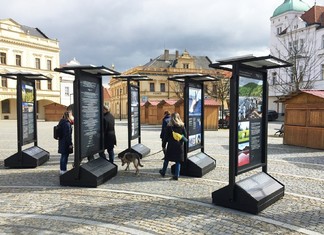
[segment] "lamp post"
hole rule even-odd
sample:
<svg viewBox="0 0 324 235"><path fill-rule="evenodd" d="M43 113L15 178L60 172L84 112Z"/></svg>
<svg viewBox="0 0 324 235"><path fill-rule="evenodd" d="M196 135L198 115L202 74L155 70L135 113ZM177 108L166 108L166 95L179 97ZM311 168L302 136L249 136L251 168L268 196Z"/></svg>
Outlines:
<svg viewBox="0 0 324 235"><path fill-rule="evenodd" d="M122 89L120 87L119 92L120 99L119 106L119 112L120 116L119 114L120 118L120 122L121 120L121 106L122 108L121 103L121 99L122 101L121 95L122 93Z"/></svg>

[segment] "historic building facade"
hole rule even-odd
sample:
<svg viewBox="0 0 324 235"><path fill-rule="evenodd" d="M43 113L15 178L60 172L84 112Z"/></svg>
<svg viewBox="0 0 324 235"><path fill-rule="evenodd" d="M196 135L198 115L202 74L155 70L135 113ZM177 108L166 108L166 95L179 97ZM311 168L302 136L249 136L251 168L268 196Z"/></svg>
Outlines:
<svg viewBox="0 0 324 235"><path fill-rule="evenodd" d="M52 79L48 81L36 81L37 109L37 115L39 119L44 119L45 115L44 106L54 102L56 103L60 103L60 80L59 73L54 72L54 68L59 67L60 63L59 58L60 49L58 40L49 38L39 29L26 26L20 24L11 19L0 20L0 73L3 74L11 72L17 72L40 73ZM8 78L1 77L0 90L0 119L17 119L16 104L16 81Z"/></svg>
<svg viewBox="0 0 324 235"><path fill-rule="evenodd" d="M272 55L292 63L292 67L288 69L281 69L271 70L268 72L269 90L269 109L277 110L280 113L284 113L284 106L279 101L281 97L287 95L300 89L324 89L324 11L324 7L315 5L311 7L301 0L286 0L281 5L276 8L271 18L271 26L270 49Z"/></svg>
<svg viewBox="0 0 324 235"><path fill-rule="evenodd" d="M151 78L151 81L140 81L140 95L142 104L148 100L153 101L160 101L164 99L178 99L182 98L183 90L183 85L176 82L170 81L167 78L173 75L182 74L208 74L213 76L217 76L224 71L219 71L209 67L211 63L210 59L206 56L192 56L186 49L181 55L177 50L173 55L167 48L164 53L144 64L146 65L135 67L123 73L123 75L139 74ZM111 97L110 102L111 112L118 118L127 118L127 82L112 78L110 82ZM213 86L210 84L205 84L205 86Z"/></svg>

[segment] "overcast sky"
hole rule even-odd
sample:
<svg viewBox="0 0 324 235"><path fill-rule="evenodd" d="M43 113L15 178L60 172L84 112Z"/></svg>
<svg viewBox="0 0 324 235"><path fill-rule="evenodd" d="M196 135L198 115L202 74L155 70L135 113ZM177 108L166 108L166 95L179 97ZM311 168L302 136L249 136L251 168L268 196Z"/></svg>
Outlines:
<svg viewBox="0 0 324 235"><path fill-rule="evenodd" d="M84 0L2 0L0 14L2 19L10 18L22 25L38 28L50 38L58 39L60 46L60 63L64 64L75 57L83 65L91 64L99 66L103 65L109 67L113 64L118 72L123 72L130 68L147 63L151 58L155 58L163 53L164 49L169 49L171 54L177 50L181 53L186 49L191 55L202 56L207 56L214 62L218 59L247 54L264 55L269 54L270 19L275 9L285 0L92 0L88 1ZM315 0L304 0L308 5L313 6ZM317 0L317 5L324 5L324 0Z"/></svg>

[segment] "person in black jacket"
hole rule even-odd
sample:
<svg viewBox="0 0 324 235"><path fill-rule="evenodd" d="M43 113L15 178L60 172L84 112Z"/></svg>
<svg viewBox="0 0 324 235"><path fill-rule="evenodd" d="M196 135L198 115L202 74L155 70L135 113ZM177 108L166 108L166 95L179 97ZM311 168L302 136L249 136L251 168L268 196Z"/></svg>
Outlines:
<svg viewBox="0 0 324 235"><path fill-rule="evenodd" d="M168 122L169 123L171 116L170 118L170 113L169 111L165 111L164 114L164 116L162 120L162 124L160 136L161 140L163 141L163 140L165 133Z"/></svg>
<svg viewBox="0 0 324 235"><path fill-rule="evenodd" d="M117 144L115 132L115 119L113 115L110 112L108 107L104 105L103 108L104 114L104 118L103 122L104 126L104 149L107 150L109 157L109 162L113 163L114 161L114 146ZM106 156L104 152L99 153L99 154L101 157L106 158Z"/></svg>
<svg viewBox="0 0 324 235"><path fill-rule="evenodd" d="M162 143L162 148L165 153L165 157L163 165L163 167L159 172L164 178L169 161L175 162L176 164L175 170L175 174L172 178L177 181L180 175L181 162L184 162L184 141L185 143L187 133L183 122L180 117L179 113L172 113L170 119L170 120L166 128L166 130ZM181 139L176 140L173 136L173 132L183 136Z"/></svg>
<svg viewBox="0 0 324 235"><path fill-rule="evenodd" d="M73 148L72 139L72 122L73 124L72 116L70 112L64 112L63 116L58 125L59 125L60 131L58 145L58 151L61 155L60 162L60 175L64 174L67 170L67 166L68 158L70 153Z"/></svg>

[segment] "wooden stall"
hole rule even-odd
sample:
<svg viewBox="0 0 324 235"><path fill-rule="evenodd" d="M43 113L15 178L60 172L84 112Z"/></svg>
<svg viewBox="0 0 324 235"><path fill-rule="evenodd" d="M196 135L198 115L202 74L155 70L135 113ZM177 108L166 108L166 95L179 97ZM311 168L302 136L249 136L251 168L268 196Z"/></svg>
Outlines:
<svg viewBox="0 0 324 235"><path fill-rule="evenodd" d="M140 102L140 120L141 124L146 124L146 115L145 102Z"/></svg>
<svg viewBox="0 0 324 235"><path fill-rule="evenodd" d="M205 99L204 102L205 107L204 108L204 120L205 130L218 130L219 108L221 106L220 102L217 101L213 99Z"/></svg>
<svg viewBox="0 0 324 235"><path fill-rule="evenodd" d="M157 118L160 120L162 120L164 116L164 112L167 111L169 111L171 113L175 112L175 108L174 104L179 100L173 99L166 99L168 100L163 100L158 103L157 108Z"/></svg>
<svg viewBox="0 0 324 235"><path fill-rule="evenodd" d="M284 103L285 103L285 110L284 133L283 142L284 144L300 146L319 149L324 149L324 90L302 90L296 95L286 99Z"/></svg>
<svg viewBox="0 0 324 235"><path fill-rule="evenodd" d="M153 101L148 100L145 104L145 123L150 124L155 124L153 125L160 124L161 124L161 118L160 121L157 117L157 106L160 101L151 100Z"/></svg>
<svg viewBox="0 0 324 235"><path fill-rule="evenodd" d="M174 104L175 108L175 112L179 113L180 116L183 121L184 119L184 100L182 99L180 99Z"/></svg>
<svg viewBox="0 0 324 235"><path fill-rule="evenodd" d="M62 117L63 113L65 112L67 107L63 105L56 103L52 103L44 106L45 112L45 121L59 121Z"/></svg>

